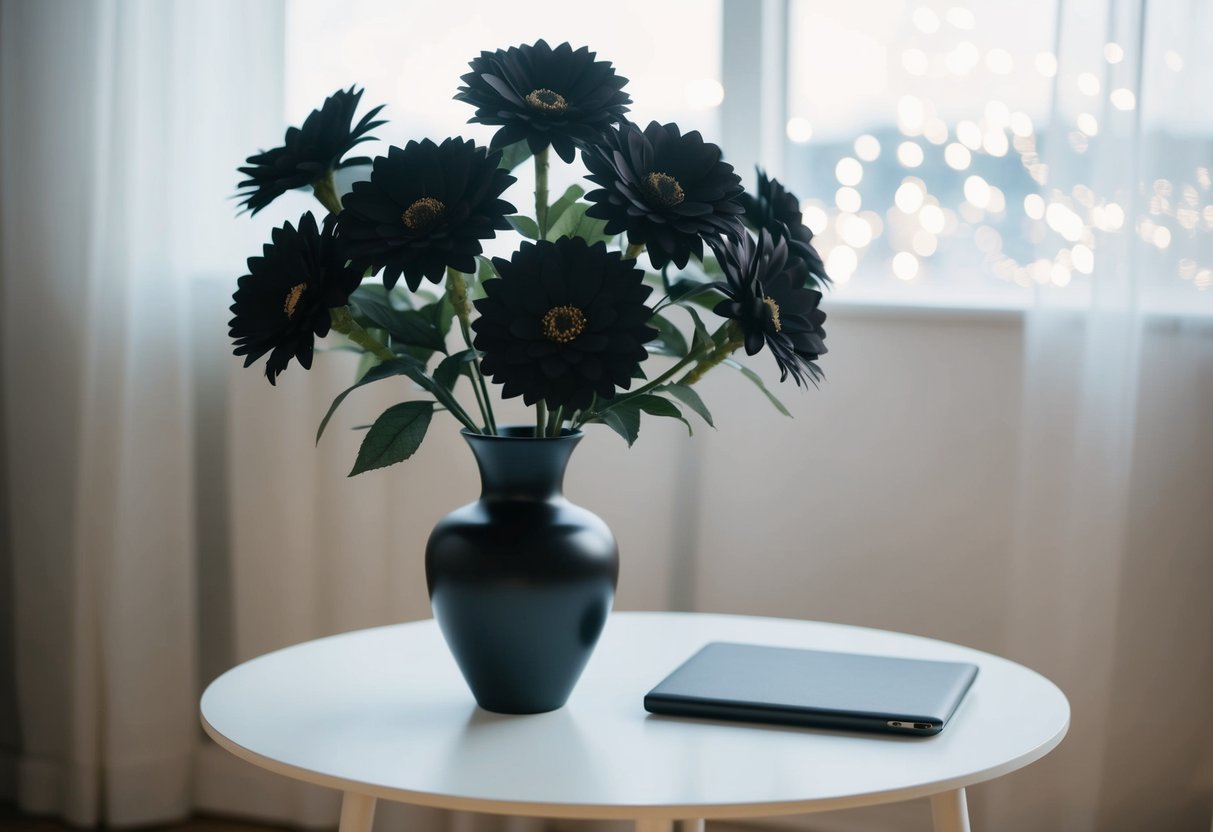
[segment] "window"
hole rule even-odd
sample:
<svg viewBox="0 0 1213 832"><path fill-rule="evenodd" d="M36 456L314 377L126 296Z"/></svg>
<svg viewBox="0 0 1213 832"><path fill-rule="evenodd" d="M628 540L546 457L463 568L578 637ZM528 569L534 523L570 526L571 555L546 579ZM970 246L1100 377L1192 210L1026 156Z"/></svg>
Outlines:
<svg viewBox="0 0 1213 832"><path fill-rule="evenodd" d="M1213 27L1213 4L1192 4L1190 15L1149 3L1143 24L1118 22L1105 2L1097 10L1055 0L968 0L873 0L861 4L812 0L632 0L612 5L610 13L556 0L467 0L443 5L367 0L338 4L314 0L293 0L288 4L287 116L296 121L339 86L365 85L367 104L387 103L377 152L413 138L461 135L486 142L492 129L468 124L469 106L451 99L470 59L480 52L538 39L590 46L629 79L633 121L674 121L719 143L749 183L754 175L737 144L722 141L722 123L757 131L777 120L784 158L760 160L797 195L836 285L833 300L1021 306L1041 287L1084 299L1095 281L1129 261L1173 307L1213 288L1213 111L1196 103L1213 99L1213 65L1198 33ZM771 39L786 37L786 57L779 65L786 88L785 106L760 105L762 125L750 126L747 94L722 75L722 48L757 64L773 53ZM740 16L775 13L784 27L722 26L729 3ZM551 188L556 195L584 173L579 165L553 165ZM530 192L531 167L523 165L514 195ZM510 241L499 238L486 248L495 255L509 250ZM1125 166L1132 166L1136 188L1126 186Z"/></svg>
<svg viewBox="0 0 1213 832"><path fill-rule="evenodd" d="M1130 270L1171 308L1191 303L1192 293L1213 289L1213 199L1209 170L1213 115L1192 103L1208 99L1209 75L1192 64L1208 60L1185 25L1199 29L1201 22L1155 3L1140 24L1116 20L1113 5L1033 0L1010 4L995 0L844 3L790 0L789 15L786 181L802 198L806 222L816 233L839 297L1016 304L1024 301L1033 287L1064 288L1077 299L1088 297L1094 280L1114 279L1118 269Z"/></svg>
<svg viewBox="0 0 1213 832"><path fill-rule="evenodd" d="M354 84L367 88L363 100L369 107L383 102L389 123L376 132L381 142L367 145L367 155L385 154L388 144L402 145L409 140L460 135L486 145L495 128L466 123L473 111L468 104L452 100L471 59L481 53L545 38L552 46L568 40L574 47L588 46L630 81L626 89L634 100L628 117L643 125L652 120L677 123L686 131L699 129L709 141L719 141L721 0L631 0L612 4L609 15L561 0L462 0L444 3L402 3L389 0L366 0L337 4L321 0L294 0L288 5L287 60L287 117L296 124L330 92ZM585 174L580 162L567 166L553 156L550 183L553 199ZM510 190L519 210L533 215L533 207L521 203L522 195L533 191L533 168L526 164L513 171L520 181ZM508 254L515 242L507 234L485 244L488 254Z"/></svg>

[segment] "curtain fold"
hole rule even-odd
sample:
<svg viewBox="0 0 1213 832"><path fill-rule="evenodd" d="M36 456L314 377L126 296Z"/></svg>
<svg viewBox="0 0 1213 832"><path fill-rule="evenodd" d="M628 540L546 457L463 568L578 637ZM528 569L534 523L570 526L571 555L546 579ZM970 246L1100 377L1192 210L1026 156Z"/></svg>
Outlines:
<svg viewBox="0 0 1213 832"><path fill-rule="evenodd" d="M1197 220L1197 207L1211 201L1208 165L1213 158L1213 117L1192 103L1208 98L1212 65L1203 35L1213 23L1207 3L1149 3L1142 0L1062 0L1054 107L1043 158L1049 169L1042 195L1057 220L1039 253L1065 269L1068 285L1040 288L1026 319L1024 397L1016 529L1006 626L1008 654L1051 676L1071 698L1072 732L1057 752L1015 779L992 785L989 822L999 827L1067 830L1204 829L1213 790L1213 718L1195 702L1213 701L1213 526L1202 506L1213 500L1213 438L1206 429L1213 392L1213 297L1206 277L1213 262L1213 225ZM1068 270L1074 243L1095 252L1091 277ZM1063 237L1068 210L1085 220L1081 238ZM1088 93L1095 77L1099 95Z"/></svg>
<svg viewBox="0 0 1213 832"><path fill-rule="evenodd" d="M187 314L189 279L209 269L231 273L242 262L230 231L233 146L271 140L249 113L280 111L282 8L274 3L40 2L5 1L0 20L2 243L4 417L15 623L17 702L21 733L18 799L28 811L57 814L76 824L136 825L184 816L191 807L191 773L198 740L194 558L194 478Z"/></svg>

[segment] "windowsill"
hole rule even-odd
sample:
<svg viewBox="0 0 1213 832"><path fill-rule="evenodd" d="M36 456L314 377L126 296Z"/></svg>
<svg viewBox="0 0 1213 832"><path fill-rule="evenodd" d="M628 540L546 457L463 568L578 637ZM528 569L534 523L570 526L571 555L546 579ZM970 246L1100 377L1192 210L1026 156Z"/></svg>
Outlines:
<svg viewBox="0 0 1213 832"><path fill-rule="evenodd" d="M828 315L839 317L899 317L913 319L931 318L961 320L978 320L1015 323L1022 322L1027 313L1039 308L1046 308L1058 314L1072 314L1078 321L1092 314L1102 314L1093 307L1089 294L1047 292L1040 298L1033 292L1000 292L964 293L952 291L940 292L920 289L910 293L869 293L826 291L823 306ZM1202 296L1183 291L1172 292L1160 291L1141 299L1137 312L1143 321L1152 326L1188 323L1204 325L1213 323L1213 296Z"/></svg>

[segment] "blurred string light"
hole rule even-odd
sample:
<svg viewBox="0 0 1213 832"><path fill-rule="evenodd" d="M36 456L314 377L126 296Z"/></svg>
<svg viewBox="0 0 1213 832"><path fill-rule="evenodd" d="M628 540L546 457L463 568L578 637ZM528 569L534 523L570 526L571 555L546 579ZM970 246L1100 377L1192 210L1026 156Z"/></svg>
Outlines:
<svg viewBox="0 0 1213 832"><path fill-rule="evenodd" d="M786 127L786 134L789 140L796 143L806 143L811 140L813 133L813 129L811 124L806 118L800 117L793 117L788 120Z"/></svg>
<svg viewBox="0 0 1213 832"><path fill-rule="evenodd" d="M1113 106L1119 110L1125 111L1129 111L1134 109L1136 105L1136 98L1134 93L1130 90L1126 88L1119 88L1112 91L1108 97Z"/></svg>
<svg viewBox="0 0 1213 832"><path fill-rule="evenodd" d="M895 126L902 139L889 142L867 132L855 138L849 151L834 158L834 205L812 200L803 205L803 221L820 239L827 270L840 285L850 280L864 256L874 256L874 243L885 234L893 251L885 264L899 281L916 282L926 273L924 267L949 240L966 240L984 259L992 275L1022 285L1064 286L1096 275L1098 235L1123 233L1126 227L1159 252L1184 245L1190 235L1213 231L1213 176L1208 165L1197 166L1189 183L1158 180L1146 188L1144 213L1131 221L1121 204L1081 183L1064 192L1050 185L1049 168L1037 152L1038 128L1027 112L1011 109L1005 101L993 96L963 118L942 118L935 101L914 86L895 103ZM906 75L915 78L948 74L1005 84L998 76L1056 78L1059 73L1058 57L1050 51L1018 56L1001 47L979 48L972 33L979 22L971 9L961 4L933 8L925 3L911 7L908 19L920 37L896 54ZM1101 121L1138 108L1134 90L1105 83L1107 67L1125 61L1125 47L1108 41L1089 65L1069 69L1059 82L1073 100L1087 102L1068 127L1054 126L1075 154L1084 154L1115 121L1101 125ZM863 206L869 187L879 188L890 167L865 167L891 155L904 174L883 214ZM1000 186L1007 169L988 162L1011 154L1039 190L1018 198L1008 211L1007 194ZM1213 271L1189 257L1179 260L1179 276L1193 286L1213 290ZM917 172L931 156L957 173L934 194ZM688 102L703 108L717 107L724 93L704 81L688 86ZM813 139L813 125L802 116L787 121L787 137L798 144ZM1053 255L1017 262L1017 249L1046 246L1051 235L1057 246ZM1184 69L1183 56L1171 49L1161 61L1176 74Z"/></svg>
<svg viewBox="0 0 1213 832"><path fill-rule="evenodd" d="M868 162L874 161L879 158L881 151L881 146L879 140L874 136L869 134L865 134L860 136L855 140L854 149L856 156L861 160Z"/></svg>
<svg viewBox="0 0 1213 832"><path fill-rule="evenodd" d="M897 157L899 162L904 166L910 168L915 168L921 165L924 159L923 149L916 143L911 141L906 141L899 144L897 151Z"/></svg>
<svg viewBox="0 0 1213 832"><path fill-rule="evenodd" d="M925 6L920 6L914 10L911 16L911 20L914 27L924 34L933 34L940 29L940 20L938 14L930 8Z"/></svg>
<svg viewBox="0 0 1213 832"><path fill-rule="evenodd" d="M863 166L859 161L851 157L845 157L837 163L835 170L835 177L840 184L847 186L854 186L859 184L863 178Z"/></svg>

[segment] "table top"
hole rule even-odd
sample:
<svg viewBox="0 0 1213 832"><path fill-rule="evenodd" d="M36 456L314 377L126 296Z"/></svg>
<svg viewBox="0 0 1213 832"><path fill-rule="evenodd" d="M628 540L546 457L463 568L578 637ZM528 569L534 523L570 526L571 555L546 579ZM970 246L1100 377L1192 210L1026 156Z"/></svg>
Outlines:
<svg viewBox="0 0 1213 832"><path fill-rule="evenodd" d="M1040 759L1061 741L1069 725L1069 704L1060 690L1041 675L1000 657L948 643L903 634L819 622L690 613L612 613L594 655L566 707L547 714L505 717L477 708L432 620L353 632L290 647L244 663L212 682L201 699L203 726L220 745L243 759L299 780L419 805L528 816L607 819L752 817L819 811L920 797L989 780ZM945 731L932 737L905 737L655 716L643 710L643 695L701 646L714 640L976 663L981 672Z"/></svg>

